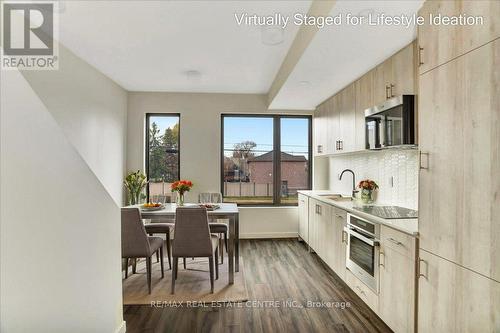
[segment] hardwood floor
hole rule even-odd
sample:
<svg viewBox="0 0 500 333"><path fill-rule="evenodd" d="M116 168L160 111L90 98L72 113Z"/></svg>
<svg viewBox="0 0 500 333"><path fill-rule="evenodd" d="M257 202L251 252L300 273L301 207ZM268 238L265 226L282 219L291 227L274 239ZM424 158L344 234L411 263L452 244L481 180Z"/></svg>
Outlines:
<svg viewBox="0 0 500 333"><path fill-rule="evenodd" d="M354 332L392 332L389 328L377 317L347 285L325 267L317 256L309 253L303 243L291 240L242 240L241 245L241 254L244 258L246 270L246 281L250 297L249 303L240 303L231 307L199 307L195 308L179 307L154 308L149 306L124 306L124 316L128 333L139 332ZM249 307L252 301L278 301L280 307ZM331 307L308 307L308 301L317 302L339 302ZM290 305L286 308L286 300Z"/></svg>

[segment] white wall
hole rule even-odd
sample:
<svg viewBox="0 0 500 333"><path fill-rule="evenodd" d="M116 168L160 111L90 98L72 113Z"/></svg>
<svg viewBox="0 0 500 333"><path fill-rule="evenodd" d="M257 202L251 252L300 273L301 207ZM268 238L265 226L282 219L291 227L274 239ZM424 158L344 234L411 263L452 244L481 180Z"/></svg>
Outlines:
<svg viewBox="0 0 500 333"><path fill-rule="evenodd" d="M205 94L146 92L130 92L128 96L127 168L130 171L139 169L144 170L144 159L145 117L146 113L180 113L180 177L191 180L196 184L192 191L187 196L188 201L197 201L197 193L209 191L220 192L220 169L221 113L242 113L265 114L279 113L310 114L309 111L300 112L296 111L268 111L266 95L240 94ZM259 234L263 237L297 236L297 208L245 208L240 217L241 230L241 237L252 237Z"/></svg>
<svg viewBox="0 0 500 333"><path fill-rule="evenodd" d="M352 169L356 175L356 182L368 178L374 180L379 186L376 196L377 203L402 206L408 208L417 209L418 205L418 173L419 169L418 160L418 150L382 150L380 151L364 152L355 154L334 156L329 158L329 190L346 194L350 194L352 190L352 179L350 173L345 174L342 180L338 179L339 174L345 169Z"/></svg>
<svg viewBox="0 0 500 333"><path fill-rule="evenodd" d="M123 326L122 313L120 241L120 211L114 200L102 185L67 136L68 132L61 129L60 124L34 92L20 73L13 71L3 71L1 89L1 182L0 202L1 207L0 258L1 265L0 282L0 332L115 332ZM94 96L86 90L87 86L83 82L80 99L69 88L64 91L74 97L75 106L86 96ZM47 74L39 76L47 79L46 84L51 85L53 76Z"/></svg>
<svg viewBox="0 0 500 333"><path fill-rule="evenodd" d="M125 172L127 99L127 92L111 80L68 50L63 45L59 44L59 70L53 71L23 71L23 75L50 112L67 137L119 206L123 203L123 188L122 183Z"/></svg>

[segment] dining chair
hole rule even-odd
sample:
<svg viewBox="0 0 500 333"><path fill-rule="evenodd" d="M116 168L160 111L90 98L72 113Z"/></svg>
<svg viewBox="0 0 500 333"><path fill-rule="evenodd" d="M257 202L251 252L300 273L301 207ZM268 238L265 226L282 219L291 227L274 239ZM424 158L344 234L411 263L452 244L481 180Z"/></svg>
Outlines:
<svg viewBox="0 0 500 333"><path fill-rule="evenodd" d="M140 258L146 258L147 281L149 293L151 295L152 255L159 251L160 256L163 257L163 239L159 237L152 237L148 236L141 218L140 210L137 208L121 208L121 217L122 259L126 259L125 272L125 278L128 278L128 260L131 258L135 259ZM161 260L161 277L164 278L164 273L163 260Z"/></svg>
<svg viewBox="0 0 500 333"><path fill-rule="evenodd" d="M170 269L172 268L171 263L171 232L173 229L175 220L169 219L157 219L159 220L152 219L151 223L145 224L145 229L147 233L151 236L155 234L164 234L166 239L166 245L167 253L169 268ZM158 195L155 202L159 202L163 204L170 203L171 199L170 196ZM157 262L160 260L157 254ZM136 272L133 270L134 274Z"/></svg>
<svg viewBox="0 0 500 333"><path fill-rule="evenodd" d="M224 255L223 251L224 245L227 253L228 247L228 227L226 223L218 222L217 223L218 219L209 219L209 225L211 233L217 233L219 236L219 240L220 244L219 244L221 259L221 264L223 264ZM209 203L222 203L222 194L217 192L203 192L199 194L198 198L200 204ZM221 243L224 241L224 244Z"/></svg>
<svg viewBox="0 0 500 333"><path fill-rule="evenodd" d="M218 244L219 240L218 236L210 233L206 208L202 207L178 207L176 210L176 218L174 230L174 237L172 250L173 262L171 293L174 294L175 290L175 283L178 273L178 258L194 257L207 257L209 261L210 278L211 288L211 293L214 293L214 257L215 259L215 276L217 280L219 275L218 266Z"/></svg>

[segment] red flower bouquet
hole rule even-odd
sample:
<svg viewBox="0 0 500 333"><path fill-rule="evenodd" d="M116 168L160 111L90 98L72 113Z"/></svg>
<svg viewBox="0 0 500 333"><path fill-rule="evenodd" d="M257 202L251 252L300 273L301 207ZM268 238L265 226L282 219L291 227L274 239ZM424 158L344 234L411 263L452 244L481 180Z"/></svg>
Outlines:
<svg viewBox="0 0 500 333"><path fill-rule="evenodd" d="M180 180L171 184L171 192L178 192L178 198L177 202L181 207L184 203L184 193L189 191L193 187L193 183L191 181L187 180Z"/></svg>

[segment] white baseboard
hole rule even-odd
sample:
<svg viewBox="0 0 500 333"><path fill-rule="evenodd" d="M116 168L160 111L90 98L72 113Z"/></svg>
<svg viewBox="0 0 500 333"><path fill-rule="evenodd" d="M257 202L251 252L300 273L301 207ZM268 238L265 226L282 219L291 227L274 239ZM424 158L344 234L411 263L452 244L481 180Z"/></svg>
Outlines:
<svg viewBox="0 0 500 333"><path fill-rule="evenodd" d="M266 232L262 233L250 233L240 234L240 239L260 239L279 238L297 238L299 233L295 232L270 232L264 233Z"/></svg>
<svg viewBox="0 0 500 333"><path fill-rule="evenodd" d="M115 333L125 333L126 331L126 322L124 321L123 320L119 327L115 330Z"/></svg>

